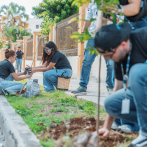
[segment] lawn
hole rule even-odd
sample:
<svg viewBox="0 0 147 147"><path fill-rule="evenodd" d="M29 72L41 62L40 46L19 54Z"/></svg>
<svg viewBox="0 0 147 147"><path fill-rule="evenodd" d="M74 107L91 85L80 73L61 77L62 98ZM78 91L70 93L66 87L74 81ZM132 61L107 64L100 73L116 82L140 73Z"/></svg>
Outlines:
<svg viewBox="0 0 147 147"><path fill-rule="evenodd" d="M22 117L25 122L30 128L34 133L40 141L43 147L55 147L56 140L62 140L63 146L66 147L70 147L74 137L80 134L84 133L88 131L92 131L92 132L96 131L96 123L97 105L94 103L90 101L80 100L75 99L77 98L67 96L64 91L62 91L56 90L56 91L52 93L46 92L42 92L43 88L41 85L41 94L37 97L28 98L24 97L20 97L12 95L8 96L7 99L8 101L19 115ZM110 143L115 144L114 147L126 147L135 136L136 138L136 134L130 135L125 134L121 134L120 132L115 131L111 131L112 136L110 135L111 138L113 138L113 135L118 135L118 134L123 136L123 140L120 144L115 138ZM103 108L101 106L100 110L101 128L106 115L106 114ZM107 141L103 141L103 140L102 136L100 139L103 144L106 144ZM105 137L104 140L106 140L107 139ZM102 146L107 147L107 145ZM108 141L110 139L108 138L107 138Z"/></svg>
<svg viewBox="0 0 147 147"><path fill-rule="evenodd" d="M41 93L38 97L34 97L30 98L20 97L12 95L8 97L7 98L8 101L16 111L23 119L25 122L39 139L40 139L41 144L45 147L54 147L53 136L50 136L46 137L43 135L45 131L49 131L52 126L60 125L62 123L66 121L68 121L72 118L79 117L92 117L90 116L96 117L97 110L96 108L97 106L93 102L81 100L78 100L73 97L70 97L66 95L64 91L61 91L57 90L53 93L45 92L41 92ZM71 135L70 133L66 133L65 136ZM101 110L102 114L104 111L102 108ZM41 91L43 89L42 85L41 87Z"/></svg>

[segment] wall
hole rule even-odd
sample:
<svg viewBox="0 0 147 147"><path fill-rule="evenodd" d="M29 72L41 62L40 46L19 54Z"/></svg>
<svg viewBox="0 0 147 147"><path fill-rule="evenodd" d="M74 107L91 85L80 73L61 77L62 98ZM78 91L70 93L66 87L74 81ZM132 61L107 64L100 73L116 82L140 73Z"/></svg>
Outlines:
<svg viewBox="0 0 147 147"><path fill-rule="evenodd" d="M30 19L26 22L30 24L29 25L28 29L30 29L32 33L35 32L39 32L41 30L40 26L42 21L44 20L42 19L32 18L28 18ZM36 25L39 25L39 29L36 29Z"/></svg>

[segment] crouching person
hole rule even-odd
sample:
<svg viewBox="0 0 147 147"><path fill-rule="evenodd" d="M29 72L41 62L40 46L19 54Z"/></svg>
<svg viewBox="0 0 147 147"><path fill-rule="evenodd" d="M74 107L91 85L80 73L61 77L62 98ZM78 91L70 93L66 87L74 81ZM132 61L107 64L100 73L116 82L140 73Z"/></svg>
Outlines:
<svg viewBox="0 0 147 147"><path fill-rule="evenodd" d="M72 75L72 69L68 60L66 56L62 53L58 51L57 46L53 43L55 42L50 41L46 43L43 50L42 63L43 63L42 66L34 67L32 69L33 73L36 72L43 72L43 81L44 91L54 92L54 91L57 86L57 79L59 75L59 77L70 78Z"/></svg>
<svg viewBox="0 0 147 147"><path fill-rule="evenodd" d="M15 93L21 90L22 87L23 89L23 84L19 82L14 82L16 81L19 81L26 79L31 77L31 75L24 75L24 72L18 73L16 73L14 68L13 63L15 62L16 58L16 53L12 50L6 49L5 54L5 60L1 61L0 64L0 91L4 96L8 96L11 93ZM14 81L13 80L14 80L16 80Z"/></svg>
<svg viewBox="0 0 147 147"><path fill-rule="evenodd" d="M118 26L113 24L112 25L104 26L96 33L95 40L95 45L100 54L103 55L106 60L111 59L115 61L115 85L113 93L105 99L104 106L105 109L108 114L107 115L103 128L99 130L99 134L103 134L105 136L109 134L111 126L113 122L116 118L124 120L129 121L137 122L140 130L139 135L136 139L132 141L128 147L143 147L147 146L147 116L146 118L147 112L147 66L146 62L147 58L147 48L146 44L147 40L147 28L142 28L131 32L131 26L127 23Z"/></svg>

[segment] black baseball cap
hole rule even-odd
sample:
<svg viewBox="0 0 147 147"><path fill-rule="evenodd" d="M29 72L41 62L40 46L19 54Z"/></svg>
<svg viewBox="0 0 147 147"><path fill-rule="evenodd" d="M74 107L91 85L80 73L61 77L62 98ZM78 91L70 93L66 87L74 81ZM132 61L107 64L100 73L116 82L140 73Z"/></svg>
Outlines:
<svg viewBox="0 0 147 147"><path fill-rule="evenodd" d="M112 24L101 27L101 28L96 34L94 39L95 45L95 47L101 48L105 52L111 52L112 50L113 49L117 47L121 43L123 38L127 36L131 33L132 29L129 23L126 22L120 25Z"/></svg>

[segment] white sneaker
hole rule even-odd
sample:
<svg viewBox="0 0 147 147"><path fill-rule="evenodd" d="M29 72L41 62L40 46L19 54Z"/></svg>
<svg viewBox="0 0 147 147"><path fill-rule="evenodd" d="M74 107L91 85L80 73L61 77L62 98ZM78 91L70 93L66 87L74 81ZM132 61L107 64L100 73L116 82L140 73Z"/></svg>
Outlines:
<svg viewBox="0 0 147 147"><path fill-rule="evenodd" d="M133 133L129 127L125 125L123 125L119 127L121 130L121 132L126 133Z"/></svg>
<svg viewBox="0 0 147 147"><path fill-rule="evenodd" d="M112 128L110 129L117 130L119 126L114 123L113 123L111 127Z"/></svg>

